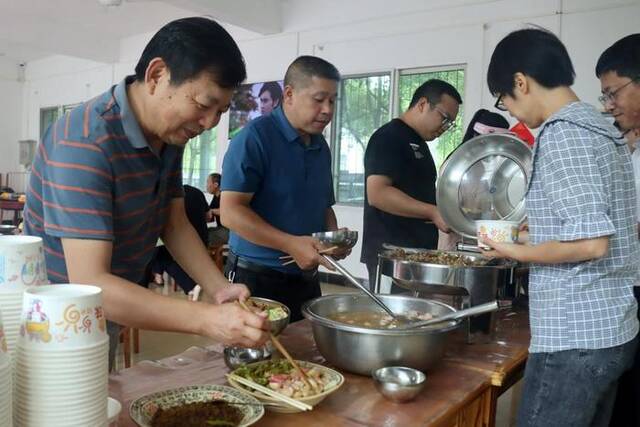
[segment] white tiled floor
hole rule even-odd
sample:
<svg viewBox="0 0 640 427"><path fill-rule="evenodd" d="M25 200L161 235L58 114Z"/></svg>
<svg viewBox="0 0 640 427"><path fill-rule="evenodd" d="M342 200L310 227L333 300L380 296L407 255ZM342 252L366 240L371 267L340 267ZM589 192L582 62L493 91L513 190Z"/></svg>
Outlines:
<svg viewBox="0 0 640 427"><path fill-rule="evenodd" d="M177 333L161 332L140 330L140 354L132 354L132 363L134 364L142 360L158 360L182 352L192 346L207 346L215 343L211 339L199 336ZM496 423L496 427L508 427L515 426L515 413L521 392L520 382L498 399ZM357 291L353 288L326 284L321 285L323 294L343 293ZM117 369L122 369L124 364L121 347L116 362ZM182 292L170 293L171 298L186 298Z"/></svg>

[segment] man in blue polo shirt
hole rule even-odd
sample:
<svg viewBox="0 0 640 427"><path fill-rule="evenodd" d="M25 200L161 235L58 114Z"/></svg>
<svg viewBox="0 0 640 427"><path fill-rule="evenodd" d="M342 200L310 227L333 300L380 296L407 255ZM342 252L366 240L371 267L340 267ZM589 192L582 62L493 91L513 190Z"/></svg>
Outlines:
<svg viewBox="0 0 640 427"><path fill-rule="evenodd" d="M148 43L136 67L136 72L98 97L79 106L54 123L45 134L33 164L24 215L26 234L43 237L49 280L54 283L84 283L101 286L111 340L110 365L113 361L119 324L140 328L202 334L229 344L260 345L267 339L268 323L264 317L243 311L237 304L223 302L247 298L249 293L245 286L230 286L210 258L205 247L186 217L183 197L181 166L183 149L188 140L217 124L222 113L227 110L233 90L246 78L244 60L235 42L219 24L207 18L185 18L166 24ZM137 285L143 279L145 268L150 261L159 236L176 260L218 305L196 303L163 297Z"/></svg>
<svg viewBox="0 0 640 427"><path fill-rule="evenodd" d="M284 79L284 96L281 107L249 123L231 142L223 163L221 207L221 222L231 230L229 243L231 252L224 272L232 279L245 283L254 295L278 300L290 308L293 321L301 319L300 307L305 301L321 295L316 267L321 264L331 268L317 252L322 248L317 240L309 236L312 232L337 230L337 221L331 205L335 204L331 172L331 155L327 144L321 133L331 120L340 76L338 70L331 64L317 57L301 56L290 65ZM280 257L284 254L292 254L295 264L283 266Z"/></svg>

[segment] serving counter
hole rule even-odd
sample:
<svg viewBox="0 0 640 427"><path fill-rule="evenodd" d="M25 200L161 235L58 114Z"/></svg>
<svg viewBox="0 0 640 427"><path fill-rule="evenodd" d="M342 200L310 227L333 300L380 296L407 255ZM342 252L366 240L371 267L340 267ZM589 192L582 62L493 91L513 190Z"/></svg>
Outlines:
<svg viewBox="0 0 640 427"><path fill-rule="evenodd" d="M445 427L494 426L497 398L522 376L527 356L527 348L529 340L528 313L522 309L503 309L499 313L495 340L487 344L467 344L464 333L454 335L442 362L427 373L427 384L416 400L402 404L391 403L377 392L371 378L343 372L346 380L344 385L309 412L294 414L279 414L268 411L256 426L288 427L353 426L440 426ZM162 360L160 364L144 362L111 375L109 381L109 394L124 404L118 427L136 426L127 413L132 400L149 393L191 384L225 384L226 369L220 347L213 346L206 349L192 348L179 355ZM309 322L305 320L291 325L279 336L281 341L295 358L325 364L314 343Z"/></svg>

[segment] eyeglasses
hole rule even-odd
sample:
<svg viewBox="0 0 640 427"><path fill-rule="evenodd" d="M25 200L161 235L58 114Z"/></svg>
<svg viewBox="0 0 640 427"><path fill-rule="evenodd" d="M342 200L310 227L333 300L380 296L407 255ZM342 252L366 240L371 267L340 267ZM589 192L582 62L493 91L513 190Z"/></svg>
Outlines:
<svg viewBox="0 0 640 427"><path fill-rule="evenodd" d="M497 109L501 111L506 111L508 110L506 106L504 105L503 100L503 95L499 95L494 106Z"/></svg>
<svg viewBox="0 0 640 427"><path fill-rule="evenodd" d="M455 125L455 120L452 120L446 112L442 111L439 107L435 106L434 105L434 109L442 116L441 129L445 132L451 129L455 128L456 124Z"/></svg>
<svg viewBox="0 0 640 427"><path fill-rule="evenodd" d="M640 77L633 79L619 87L615 90L611 92L606 92L599 96L598 99L601 103L603 106L607 106L607 104L616 102L615 101L616 95L624 88L639 79Z"/></svg>

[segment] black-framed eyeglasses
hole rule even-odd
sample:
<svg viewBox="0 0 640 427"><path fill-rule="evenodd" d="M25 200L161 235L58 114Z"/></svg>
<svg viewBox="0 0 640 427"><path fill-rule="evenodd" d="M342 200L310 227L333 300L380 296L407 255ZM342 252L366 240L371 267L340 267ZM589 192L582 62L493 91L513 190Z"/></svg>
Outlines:
<svg viewBox="0 0 640 427"><path fill-rule="evenodd" d="M506 111L508 110L504 104L503 101L503 96L505 95L499 95L494 105L495 108L501 111Z"/></svg>
<svg viewBox="0 0 640 427"><path fill-rule="evenodd" d="M439 107L435 106L434 105L434 109L442 116L441 129L445 132L451 129L455 128L456 124L455 125L455 120L452 120L446 112L442 111Z"/></svg>
<svg viewBox="0 0 640 427"><path fill-rule="evenodd" d="M619 87L615 90L611 92L606 92L602 94L602 95L598 97L599 102L604 106L605 106L609 103L611 103L615 102L616 95L624 88L639 79L640 79L640 77L637 77L633 79Z"/></svg>

